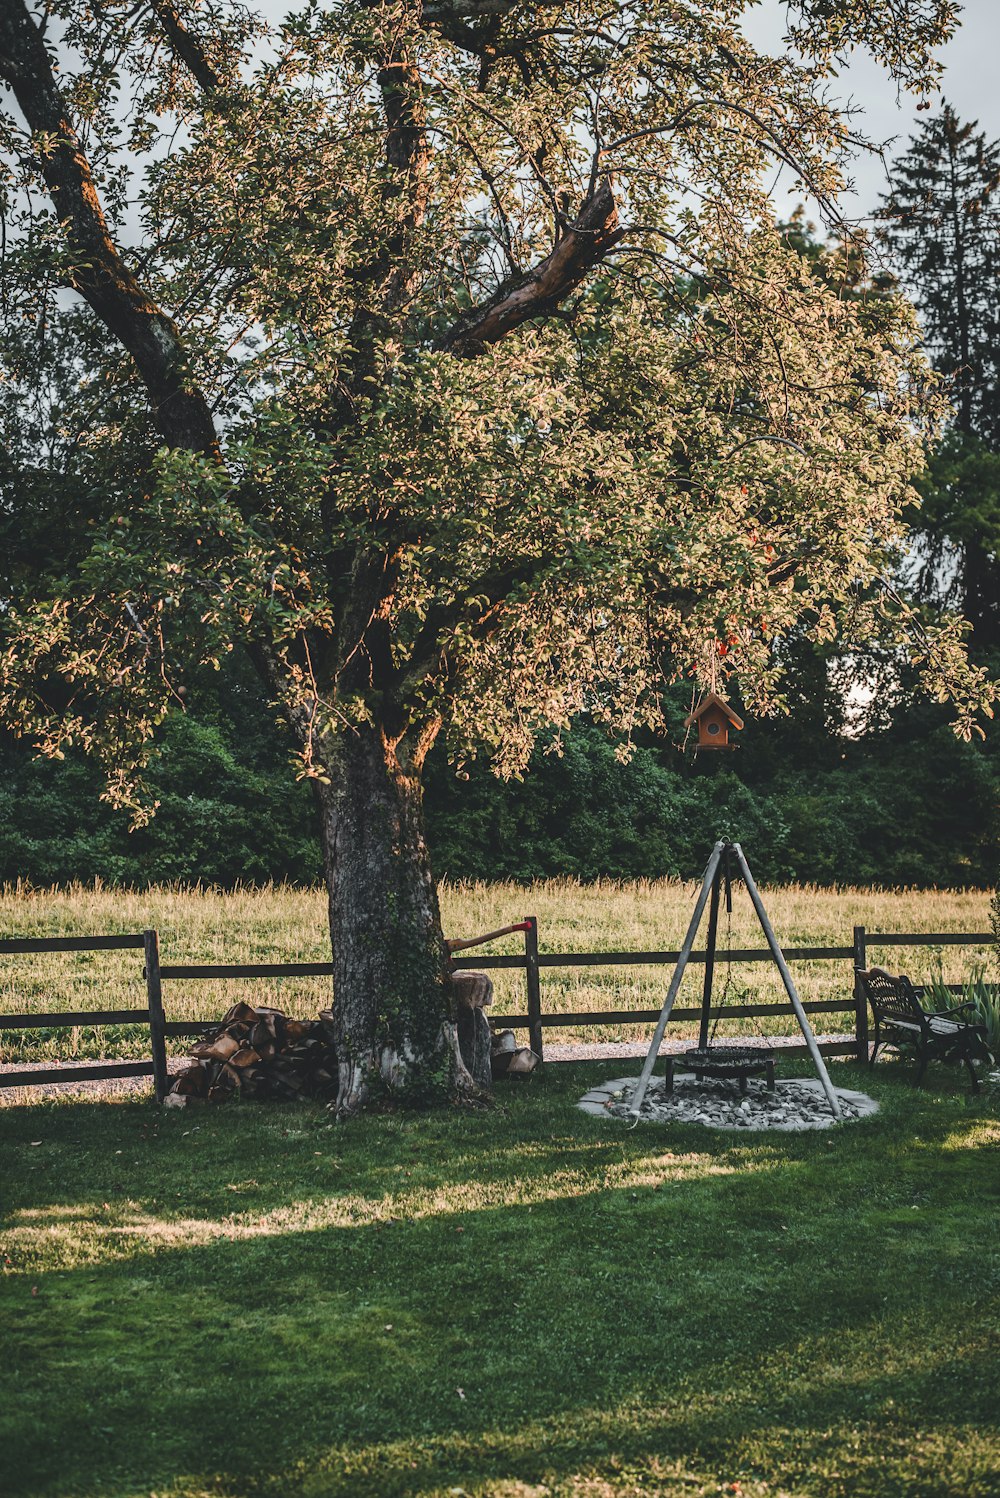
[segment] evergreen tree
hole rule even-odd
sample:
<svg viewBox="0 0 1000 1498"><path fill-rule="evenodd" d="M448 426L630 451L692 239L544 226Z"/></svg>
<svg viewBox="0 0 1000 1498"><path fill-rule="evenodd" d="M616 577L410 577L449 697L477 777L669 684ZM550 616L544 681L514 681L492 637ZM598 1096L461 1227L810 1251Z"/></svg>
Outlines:
<svg viewBox="0 0 1000 1498"><path fill-rule="evenodd" d="M994 456L1000 449L1000 146L989 142L973 123L963 123L947 103L939 115L927 120L894 167L891 189L878 213L884 239L921 314L928 350L937 369L949 379L955 408L954 428L923 481L922 529L927 541L921 578L922 592L956 593L980 649L1000 644L1000 492Z"/></svg>

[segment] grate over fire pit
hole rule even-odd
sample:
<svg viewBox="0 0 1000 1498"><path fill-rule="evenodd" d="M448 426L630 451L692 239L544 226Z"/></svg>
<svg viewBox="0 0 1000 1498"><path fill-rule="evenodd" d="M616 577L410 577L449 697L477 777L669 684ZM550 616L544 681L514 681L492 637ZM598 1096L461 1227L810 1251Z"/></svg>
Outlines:
<svg viewBox="0 0 1000 1498"><path fill-rule="evenodd" d="M665 1088L668 1094L673 1090L675 1065L692 1072L699 1081L704 1077L724 1079L738 1079L741 1096L746 1095L748 1079L765 1073L768 1090L774 1091L774 1052L764 1047L732 1046L716 1046L709 1044L690 1049L677 1057L667 1057L665 1073Z"/></svg>
<svg viewBox="0 0 1000 1498"><path fill-rule="evenodd" d="M691 1049L683 1053L680 1058L687 1067L699 1074L718 1077L756 1076L766 1071L768 1062L773 1062L773 1052L760 1047L710 1046Z"/></svg>

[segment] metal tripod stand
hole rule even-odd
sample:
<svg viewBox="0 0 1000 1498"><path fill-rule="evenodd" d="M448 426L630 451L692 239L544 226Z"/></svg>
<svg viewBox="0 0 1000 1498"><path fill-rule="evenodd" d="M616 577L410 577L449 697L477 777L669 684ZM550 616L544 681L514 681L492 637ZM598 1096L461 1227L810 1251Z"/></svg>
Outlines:
<svg viewBox="0 0 1000 1498"><path fill-rule="evenodd" d="M707 1048L709 1039L708 1026L715 961L720 893L724 885L729 898L734 865L748 892L833 1114L838 1121L842 1116L840 1105L789 970L740 845L727 839L716 842L710 856L692 916L638 1083L630 1103L630 1114L638 1118L663 1038L694 944L706 905L710 902L699 1047Z"/></svg>

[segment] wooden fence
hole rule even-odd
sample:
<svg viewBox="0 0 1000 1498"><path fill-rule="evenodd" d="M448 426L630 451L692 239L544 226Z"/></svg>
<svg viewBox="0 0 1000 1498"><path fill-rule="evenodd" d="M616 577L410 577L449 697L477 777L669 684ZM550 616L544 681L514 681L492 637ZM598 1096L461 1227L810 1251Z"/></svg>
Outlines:
<svg viewBox="0 0 1000 1498"><path fill-rule="evenodd" d="M540 968L603 966L675 966L680 955L679 950L582 953L548 953L538 951L537 920L531 916L523 956L482 957L466 962L455 962L453 966L483 969L523 968L526 976L527 1013L496 1016L496 1024L509 1028L528 1028L532 1049L542 1057L544 1029L582 1025L614 1027L635 1024L657 1024L661 1011L648 1009L543 1013L541 1006L539 972ZM820 1049L827 1055L853 1055L862 1062L868 1059L869 1033L868 1012L863 993L854 978L855 968L867 968L870 950L892 947L993 944L993 933L874 933L861 926L854 926L851 945L820 947L783 948L784 956L791 963L802 961L851 961L843 999L803 1002L806 1014L852 1014L850 1034L820 1043ZM775 1004L737 1004L725 1006L725 1016L737 1018L794 1017L787 999ZM716 950L715 964L773 963L773 956L767 948ZM674 1006L671 1020L700 1020L701 1007ZM808 1054L805 1043L782 1048L782 1055ZM688 964L706 965L707 955L704 950L695 950Z"/></svg>
<svg viewBox="0 0 1000 1498"><path fill-rule="evenodd" d="M134 934L54 938L12 938L0 940L0 955L143 949L147 1000L145 1008L0 1015L0 1031L11 1030L62 1028L84 1025L95 1027L140 1023L149 1026L151 1059L113 1062L106 1061L51 1067L28 1067L0 1073L0 1088L36 1086L56 1082L152 1075L157 1100L165 1095L167 1084L165 1040L165 1022L159 980L158 938L155 929Z"/></svg>
<svg viewBox="0 0 1000 1498"><path fill-rule="evenodd" d="M161 984L181 980L268 978L332 976L334 966L327 962L232 964L160 964L157 932L150 930L134 935L67 938L23 938L0 940L0 954L143 948L147 1004L145 1009L10 1015L0 1015L0 1031L141 1022L150 1026L150 1061L105 1062L56 1068L27 1068L0 1074L0 1087L39 1085L55 1081L152 1075L157 1098L163 1098L167 1084L165 1037L198 1035L217 1021L218 1015L201 1021L166 1021ZM520 969L525 973L526 1012L495 1017L498 1027L527 1029L532 1050L544 1057L544 1030L579 1025L615 1027L658 1022L660 1010L644 1009L544 1013L542 1006L541 969L598 966L675 966L679 951L548 953L539 951L537 918L525 918L524 953L453 960L453 967L483 970ZM868 1058L869 1034L867 1007L853 970L868 966L871 951L895 947L993 944L993 933L876 933L856 925L850 945L783 949L788 962L850 961L843 999L803 1002L806 1014L852 1014L850 1031L819 1043L826 1055L853 1055L862 1062ZM793 1017L787 1000L778 1003L726 1005L725 1016L739 1018ZM716 951L715 963L774 963L769 949ZM700 1020L701 1006L673 1008L672 1020ZM807 1054L806 1044L782 1047L781 1055ZM691 953L690 964L706 964L706 951Z"/></svg>

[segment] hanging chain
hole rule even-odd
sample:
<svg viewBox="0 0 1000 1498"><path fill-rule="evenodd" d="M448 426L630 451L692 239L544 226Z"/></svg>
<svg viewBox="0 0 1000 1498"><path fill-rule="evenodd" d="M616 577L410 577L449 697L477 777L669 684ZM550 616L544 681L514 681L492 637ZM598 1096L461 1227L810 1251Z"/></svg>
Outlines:
<svg viewBox="0 0 1000 1498"><path fill-rule="evenodd" d="M720 872L724 876L726 913L726 974L722 992L715 1009L715 1016L709 1038L709 1046L713 1044L722 1015L722 1011L727 1001L732 982L732 962L731 958L732 942L732 883L729 845L724 851Z"/></svg>
<svg viewBox="0 0 1000 1498"><path fill-rule="evenodd" d="M729 848L727 846L720 872L724 872L727 921L726 930L726 975L722 991L715 1010L715 1015L708 1043L713 1044L722 1015L722 1011L730 995L733 980L731 952L732 948L732 879ZM754 1017L752 1028L757 1038L766 1039L761 1017ZM744 988L742 996L747 997L747 992Z"/></svg>

